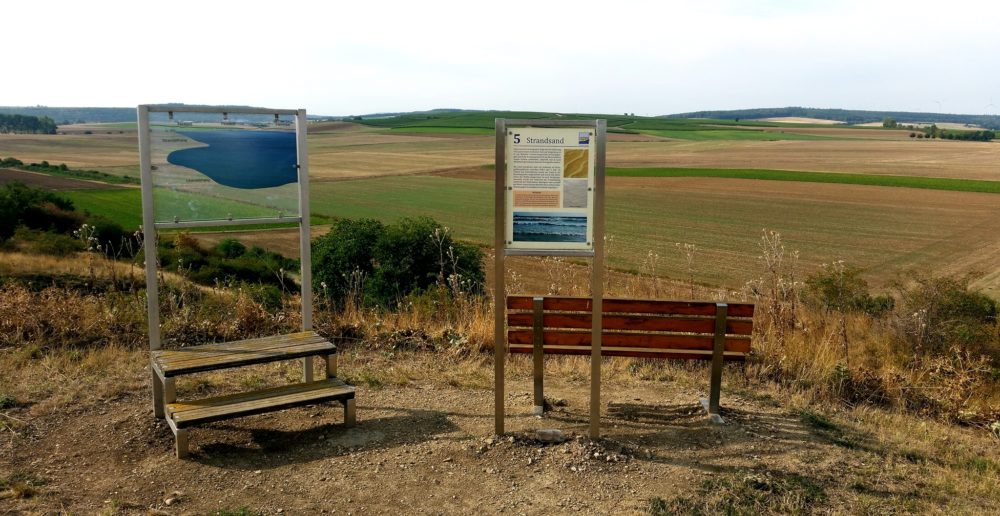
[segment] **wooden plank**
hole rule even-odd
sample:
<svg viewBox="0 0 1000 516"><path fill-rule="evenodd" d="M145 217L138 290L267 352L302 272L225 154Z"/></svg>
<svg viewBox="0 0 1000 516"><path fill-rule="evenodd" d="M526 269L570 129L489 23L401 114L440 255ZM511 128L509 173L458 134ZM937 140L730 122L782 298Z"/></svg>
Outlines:
<svg viewBox="0 0 1000 516"><path fill-rule="evenodd" d="M152 352L152 356L162 362L177 359L186 359L194 354L208 356L246 350L251 351L314 342L323 342L327 339L315 334L307 335L278 335L258 339L224 342L201 346L192 346L168 350L160 350Z"/></svg>
<svg viewBox="0 0 1000 516"><path fill-rule="evenodd" d="M602 349L608 349L618 347L703 350L711 351L714 346L714 338L710 336L653 334L636 334L605 332L602 339ZM544 342L547 351L550 346L578 346L585 347L591 344L591 332L553 331L545 331L544 336ZM739 352L745 353L750 351L751 341L748 337L726 337L726 351ZM508 335L508 343L512 345L517 344L531 345L533 335L531 330L509 330Z"/></svg>
<svg viewBox="0 0 1000 516"><path fill-rule="evenodd" d="M256 338L214 343L195 346L187 346L182 348L170 350L159 350L154 353L164 356L169 356L174 353L181 352L188 350L201 350L208 351L216 349L229 349L235 346L246 346L253 347L263 342L268 342L298 339L304 339L312 337L320 337L315 331L305 331L286 334L268 336Z"/></svg>
<svg viewBox="0 0 1000 516"><path fill-rule="evenodd" d="M308 383L300 383L257 391L184 402L169 404L166 408L168 415L179 428L237 417L240 417L326 401L354 399L355 389L336 378L332 378Z"/></svg>
<svg viewBox="0 0 1000 516"><path fill-rule="evenodd" d="M334 352L335 348L330 343L314 343L305 345L282 348L257 352L241 352L169 364L159 364L159 368L163 371L164 376L171 377L187 374L222 369L308 357L326 355Z"/></svg>
<svg viewBox="0 0 1000 516"><path fill-rule="evenodd" d="M209 360L219 357L226 357L244 354L266 352L279 352L286 349L291 349L304 346L315 346L328 349L332 352L336 351L336 346L319 336L309 339L301 340L277 341L273 343L260 343L255 349L243 346L227 349L215 349L208 351L197 349L174 351L168 358L154 355L153 359L158 365L176 367L191 362Z"/></svg>
<svg viewBox="0 0 1000 516"><path fill-rule="evenodd" d="M631 315L603 315L603 328L609 330L658 331L666 331L713 334L715 330L715 320L710 318L672 317ZM574 314L556 313L543 316L543 326L549 328L562 328L585 329L591 327L591 314ZM726 334L751 335L753 325L751 321L739 320L728 320L726 326ZM533 315L529 313L510 313L508 317L508 327L531 327L533 323Z"/></svg>
<svg viewBox="0 0 1000 516"><path fill-rule="evenodd" d="M604 314L613 313L642 313L668 315L691 315L714 316L715 312L715 302L676 301L658 300L644 300L608 298L603 300L603 310ZM582 297L546 297L543 305L545 310L590 312L591 308L591 299ZM755 305L748 303L734 303L729 305L729 317L753 317ZM531 310L531 296L507 296L507 308L513 310Z"/></svg>
<svg viewBox="0 0 1000 516"><path fill-rule="evenodd" d="M197 348L184 348L170 352L168 356L153 354L154 361L160 364L177 364L194 360L198 360L221 356L226 356L236 354L280 350L306 345L316 345L335 346L322 337L316 336L308 339L278 340L271 342L259 342L255 347L243 346L234 346L230 348L217 348L210 350L204 350Z"/></svg>
<svg viewBox="0 0 1000 516"><path fill-rule="evenodd" d="M332 353L334 350L329 343L315 343L310 344L257 352L241 352L187 361L168 364L160 364L160 368L167 377L198 372L294 359Z"/></svg>
<svg viewBox="0 0 1000 516"><path fill-rule="evenodd" d="M712 352L701 350L671 349L623 348L610 348L602 347L602 356L662 359L712 360ZM591 348L582 346L544 346L544 353L551 354L589 356ZM738 352L726 352L723 357L726 362L745 361L746 353ZM509 353L526 354L531 353L531 347L519 344L509 346Z"/></svg>

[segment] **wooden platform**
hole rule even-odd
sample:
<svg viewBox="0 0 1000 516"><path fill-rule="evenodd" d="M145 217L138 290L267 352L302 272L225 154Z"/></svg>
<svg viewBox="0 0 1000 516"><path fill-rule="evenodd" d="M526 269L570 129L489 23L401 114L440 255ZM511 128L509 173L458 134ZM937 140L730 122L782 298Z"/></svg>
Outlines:
<svg viewBox="0 0 1000 516"><path fill-rule="evenodd" d="M336 377L336 346L313 331L167 350L151 351L151 364L156 416L165 418L175 436L177 457L182 458L188 454L188 428L200 424L324 402L336 401L343 404L345 425L355 425L355 389ZM176 377L184 375L301 358L306 358L305 382L280 387L197 400L176 402ZM325 359L326 379L312 382L311 356Z"/></svg>

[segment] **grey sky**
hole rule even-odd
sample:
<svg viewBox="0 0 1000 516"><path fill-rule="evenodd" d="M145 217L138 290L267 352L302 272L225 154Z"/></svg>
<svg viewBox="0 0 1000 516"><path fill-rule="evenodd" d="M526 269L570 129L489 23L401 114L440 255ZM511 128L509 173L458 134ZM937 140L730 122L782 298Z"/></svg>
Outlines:
<svg viewBox="0 0 1000 516"><path fill-rule="evenodd" d="M316 114L356 114L380 111L407 111L440 107L613 113L662 114L697 110L800 105L804 106L1000 114L1000 1L851 1L669 2L607 1L409 2L190 1L58 2L5 2L1 58L6 72L0 91L0 105L117 106L167 102L303 107Z"/></svg>

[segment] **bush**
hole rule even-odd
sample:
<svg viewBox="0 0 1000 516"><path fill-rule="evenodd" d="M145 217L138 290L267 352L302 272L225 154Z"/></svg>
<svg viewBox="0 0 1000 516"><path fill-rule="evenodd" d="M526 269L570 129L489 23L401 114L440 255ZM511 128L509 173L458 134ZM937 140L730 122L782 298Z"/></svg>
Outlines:
<svg viewBox="0 0 1000 516"><path fill-rule="evenodd" d="M11 237L18 226L26 226L33 229L52 230L63 233L68 233L79 227L83 222L83 217L74 212L72 202L53 193L39 189L31 188L18 181L4 185L0 190L0 241Z"/></svg>
<svg viewBox="0 0 1000 516"><path fill-rule="evenodd" d="M237 258L244 255L247 250L246 246L234 238L227 238L220 241L216 246L216 250L221 253L223 257L232 259L233 258Z"/></svg>
<svg viewBox="0 0 1000 516"><path fill-rule="evenodd" d="M388 307L410 294L422 292L434 285L449 287L454 291L477 293L481 291L485 276L482 266L482 252L478 247L455 241L444 227L429 217L403 219L387 226L374 219L339 220L327 235L316 239L314 246L314 286L335 302L342 303L352 294L359 294L365 304Z"/></svg>
<svg viewBox="0 0 1000 516"><path fill-rule="evenodd" d="M888 296L872 296L869 291L869 284L860 276L861 270L855 267L847 266L840 260L829 265L825 265L818 271L806 278L805 300L814 306L829 311L849 312L856 311L864 312L874 316L881 316L892 310L894 305L894 299Z"/></svg>
<svg viewBox="0 0 1000 516"><path fill-rule="evenodd" d="M898 322L903 338L912 345L914 351L934 354L943 353L953 346L979 353L986 353L1000 359L1000 345L996 331L998 307L996 302L981 292L969 290L969 277L922 277L912 273L908 278L894 283L904 310Z"/></svg>

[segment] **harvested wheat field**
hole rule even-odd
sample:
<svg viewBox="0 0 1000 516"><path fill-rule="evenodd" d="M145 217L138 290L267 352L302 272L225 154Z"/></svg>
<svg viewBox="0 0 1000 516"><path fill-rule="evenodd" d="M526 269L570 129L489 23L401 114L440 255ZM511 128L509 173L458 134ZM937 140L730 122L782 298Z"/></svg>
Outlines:
<svg viewBox="0 0 1000 516"><path fill-rule="evenodd" d="M659 166L705 168L757 168L923 176L994 180L1000 180L1000 142L964 142L933 140L914 140L902 141L853 140L677 142L651 143L636 143L624 142L608 146L608 167L652 167Z"/></svg>

